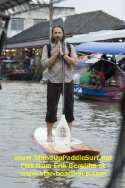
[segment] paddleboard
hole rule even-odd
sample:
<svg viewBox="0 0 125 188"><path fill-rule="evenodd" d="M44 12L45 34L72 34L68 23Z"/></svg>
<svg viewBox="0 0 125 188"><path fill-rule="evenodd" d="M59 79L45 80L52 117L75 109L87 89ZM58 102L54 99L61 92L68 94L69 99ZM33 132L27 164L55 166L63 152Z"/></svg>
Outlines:
<svg viewBox="0 0 125 188"><path fill-rule="evenodd" d="M36 144L48 155L67 155L71 156L72 155L82 155L82 156L86 155L95 156L100 154L100 152L94 148L84 143L77 139L73 138L70 143L64 146L65 145L57 145L54 141L52 142L47 142L47 133L46 129L42 128L43 127L40 127L36 128L33 134L33 139ZM54 139L54 130L53 132L53 141Z"/></svg>

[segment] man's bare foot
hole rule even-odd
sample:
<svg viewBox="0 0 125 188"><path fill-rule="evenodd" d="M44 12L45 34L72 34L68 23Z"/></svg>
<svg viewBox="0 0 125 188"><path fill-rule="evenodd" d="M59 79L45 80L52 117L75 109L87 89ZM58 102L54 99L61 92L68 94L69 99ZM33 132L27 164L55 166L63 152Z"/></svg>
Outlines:
<svg viewBox="0 0 125 188"><path fill-rule="evenodd" d="M51 136L47 136L47 142L53 142L52 136L50 135Z"/></svg>

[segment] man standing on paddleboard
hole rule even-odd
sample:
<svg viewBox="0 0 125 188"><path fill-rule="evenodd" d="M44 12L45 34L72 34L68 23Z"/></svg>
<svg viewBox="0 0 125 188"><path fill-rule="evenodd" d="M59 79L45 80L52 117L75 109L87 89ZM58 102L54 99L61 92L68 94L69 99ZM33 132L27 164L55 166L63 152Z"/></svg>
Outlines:
<svg viewBox="0 0 125 188"><path fill-rule="evenodd" d="M52 33L51 44L43 46L42 57L41 62L44 68L48 68L48 73L47 94L47 111L45 120L47 124L47 140L48 142L52 142L52 129L53 125L57 120L57 111L60 95L63 91L63 87L62 68L62 63L64 60L65 73L64 71L65 82L64 86L65 90L64 99L64 112L66 120L71 131L72 125L72 123L74 119L73 111L74 105L73 82L73 66L77 63L76 59L77 57L76 52L74 46L68 43L65 44L64 41L65 37L64 30L62 26L54 26L52 29Z"/></svg>

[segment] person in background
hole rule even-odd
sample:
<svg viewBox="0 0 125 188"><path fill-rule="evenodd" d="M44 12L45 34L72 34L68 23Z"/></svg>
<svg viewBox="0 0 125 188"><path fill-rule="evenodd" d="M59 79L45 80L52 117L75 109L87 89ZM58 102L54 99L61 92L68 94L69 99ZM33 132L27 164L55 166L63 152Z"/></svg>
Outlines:
<svg viewBox="0 0 125 188"><path fill-rule="evenodd" d="M35 62L33 54L30 59L30 68L29 66L30 70L32 70L35 65Z"/></svg>
<svg viewBox="0 0 125 188"><path fill-rule="evenodd" d="M108 58L105 53L103 55L102 53L101 59L104 60L108 60Z"/></svg>
<svg viewBox="0 0 125 188"><path fill-rule="evenodd" d="M57 120L57 111L59 99L62 92L62 81L63 83L62 76L62 60L64 60L65 64L65 96L64 94L65 99L64 112L68 125L71 131L72 125L74 118L73 110L74 106L74 102L73 85L73 66L77 63L76 58L77 58L75 49L73 45L69 45L71 46L71 52L69 57L69 52L67 47L65 43L65 49L63 52L63 45L65 37L64 32L64 30L62 26L54 26L52 29L51 47L50 58L48 55L48 51L47 46L46 44L43 48L41 62L43 66L43 67L48 68L48 73L47 94L47 111L45 120L47 124L47 139L48 143L53 141L52 136L52 129L53 125Z"/></svg>
<svg viewBox="0 0 125 188"><path fill-rule="evenodd" d="M97 68L92 74L90 78L92 86L93 84L94 86L94 88L101 88L105 86L105 76L102 70L98 71Z"/></svg>
<svg viewBox="0 0 125 188"><path fill-rule="evenodd" d="M98 76L99 78L99 74L98 70L94 69L93 68L92 73L90 77L90 84L94 86L96 85L96 80Z"/></svg>
<svg viewBox="0 0 125 188"><path fill-rule="evenodd" d="M98 75L96 77L96 83L95 88L101 88L105 86L105 76L102 70L100 70L99 72L98 70Z"/></svg>

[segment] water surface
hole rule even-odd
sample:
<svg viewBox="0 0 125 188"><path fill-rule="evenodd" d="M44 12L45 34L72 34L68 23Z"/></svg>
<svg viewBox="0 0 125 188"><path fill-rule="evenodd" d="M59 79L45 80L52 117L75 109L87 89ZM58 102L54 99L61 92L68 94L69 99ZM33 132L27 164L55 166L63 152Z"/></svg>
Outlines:
<svg viewBox="0 0 125 188"><path fill-rule="evenodd" d="M20 177L20 171L36 171L40 173L41 169L32 169L28 168L24 169L21 169L20 166L21 161L14 160L14 156L33 156L37 155L39 156L46 155L32 142L32 134L35 128L40 127L38 126L47 127L44 120L46 112L46 85L38 83L26 82L12 82L9 81L1 83L3 88L0 92L0 137L0 180L2 188L6 188L10 187L15 188L20 188L24 187L29 188L64 188L104 188L108 181L110 176L113 160L102 161L98 163L106 163L106 168L102 170L106 172L106 176L104 177L97 176L97 177L68 176L34 177L31 176L27 177ZM117 139L119 134L120 124L120 118L119 105L114 103L90 102L82 101L75 99L75 120L73 124L72 135L80 139L84 142L96 148L100 151L102 156L105 155L114 157L114 153L117 143ZM58 112L58 121L61 116L61 100L60 100ZM25 163L31 163L35 164L34 160L30 161L22 161ZM42 161L42 163L53 163L53 161ZM49 171L56 171L56 169L49 169ZM79 169L74 169L77 171L84 171ZM68 168L67 171L71 171Z"/></svg>

